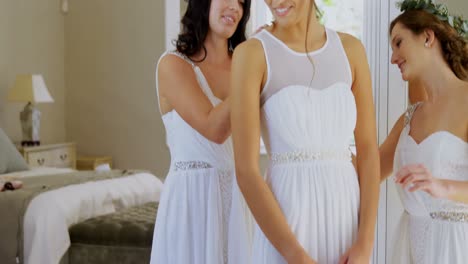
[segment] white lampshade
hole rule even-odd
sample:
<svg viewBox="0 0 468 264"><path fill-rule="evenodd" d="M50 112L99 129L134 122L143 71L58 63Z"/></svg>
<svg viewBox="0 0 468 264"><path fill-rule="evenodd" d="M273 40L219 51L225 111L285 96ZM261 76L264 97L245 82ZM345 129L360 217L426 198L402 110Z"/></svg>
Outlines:
<svg viewBox="0 0 468 264"><path fill-rule="evenodd" d="M38 74L24 74L20 75L17 75L15 83L13 87L8 94L8 101L21 102L44 103L54 102L46 86L42 75Z"/></svg>

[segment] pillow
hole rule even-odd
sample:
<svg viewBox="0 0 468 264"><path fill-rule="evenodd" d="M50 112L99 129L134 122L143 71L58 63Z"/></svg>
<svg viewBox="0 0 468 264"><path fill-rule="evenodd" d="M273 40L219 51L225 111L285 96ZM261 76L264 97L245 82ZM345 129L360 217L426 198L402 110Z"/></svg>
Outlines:
<svg viewBox="0 0 468 264"><path fill-rule="evenodd" d="M19 171L29 170L27 163L21 155L8 137L0 127L0 174L9 173Z"/></svg>

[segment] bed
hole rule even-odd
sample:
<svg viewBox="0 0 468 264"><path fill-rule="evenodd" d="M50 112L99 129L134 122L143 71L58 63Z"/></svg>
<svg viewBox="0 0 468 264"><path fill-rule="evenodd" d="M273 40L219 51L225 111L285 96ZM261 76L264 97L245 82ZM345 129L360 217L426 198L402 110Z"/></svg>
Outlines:
<svg viewBox="0 0 468 264"><path fill-rule="evenodd" d="M159 199L163 184L158 178L149 172L128 170L97 171L77 171L70 169L64 169L44 168L30 169L21 164L21 156L15 152L14 147L8 146L2 138L3 133L0 128L0 181L21 180L24 184L23 188L13 191L0 192L0 209L2 213L0 225L0 259L3 264L14 264L18 263L33 264L58 264L62 261L68 261L69 256L74 256L74 245L70 239L69 229L73 226L103 216L122 213L129 209L148 210L148 214L155 214L155 204ZM151 203L153 207L143 207Z"/></svg>

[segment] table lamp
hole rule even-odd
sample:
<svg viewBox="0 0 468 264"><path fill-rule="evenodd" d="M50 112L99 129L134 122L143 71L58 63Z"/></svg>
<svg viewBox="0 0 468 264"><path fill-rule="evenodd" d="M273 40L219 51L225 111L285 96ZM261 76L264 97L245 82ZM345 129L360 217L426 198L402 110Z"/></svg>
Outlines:
<svg viewBox="0 0 468 264"><path fill-rule="evenodd" d="M46 86L42 75L38 74L20 74L22 75L17 75L15 83L12 89L9 91L7 99L12 102L28 102L20 114L20 118L22 129L22 133L23 139L21 143L22 146L31 146L40 145L39 133L40 125L40 119L41 113L35 106L36 103L49 103L54 102Z"/></svg>

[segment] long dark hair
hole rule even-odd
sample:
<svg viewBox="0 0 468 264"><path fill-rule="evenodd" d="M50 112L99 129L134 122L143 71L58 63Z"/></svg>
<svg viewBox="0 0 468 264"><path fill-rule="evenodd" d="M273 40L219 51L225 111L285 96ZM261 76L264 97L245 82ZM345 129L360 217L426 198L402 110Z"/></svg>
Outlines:
<svg viewBox="0 0 468 264"><path fill-rule="evenodd" d="M181 21L182 28L181 32L175 41L175 45L178 51L188 57L191 57L203 49L204 51L204 57L199 61L203 61L207 55L207 51L204 44L209 28L209 17L211 2L211 0L186 0L188 3L187 9ZM243 15L233 35L228 39L228 52L232 53L235 47L242 42L246 40L245 31L250 15L250 10L251 0L245 0L243 4Z"/></svg>
<svg viewBox="0 0 468 264"><path fill-rule="evenodd" d="M439 18L432 14L423 10L408 10L403 13L393 20L390 26L390 34L397 23L401 23L405 27L417 35L422 33L427 29L434 31L436 38L440 41L444 58L457 77L462 80L468 80L468 45L465 39L459 35L457 31L448 23L439 19Z"/></svg>

